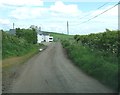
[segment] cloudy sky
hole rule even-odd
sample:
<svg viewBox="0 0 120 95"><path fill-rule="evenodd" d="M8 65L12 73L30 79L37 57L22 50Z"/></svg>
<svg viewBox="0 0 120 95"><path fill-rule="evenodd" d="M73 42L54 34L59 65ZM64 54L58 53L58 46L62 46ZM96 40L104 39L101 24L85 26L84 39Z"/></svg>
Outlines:
<svg viewBox="0 0 120 95"><path fill-rule="evenodd" d="M8 29L12 28L12 23L15 23L15 28L28 28L31 26L29 25L34 25L41 26L42 30L47 31L63 33L66 33L66 23L68 20L69 24L69 28L70 34L85 34L101 32L105 31L106 28L113 30L114 30L118 29L118 6L115 7L105 13L101 15L96 18L89 21L88 20L99 14L117 4L118 0L89 0L89 3L88 0L43 0L0 0L0 29L6 30L10 30Z"/></svg>

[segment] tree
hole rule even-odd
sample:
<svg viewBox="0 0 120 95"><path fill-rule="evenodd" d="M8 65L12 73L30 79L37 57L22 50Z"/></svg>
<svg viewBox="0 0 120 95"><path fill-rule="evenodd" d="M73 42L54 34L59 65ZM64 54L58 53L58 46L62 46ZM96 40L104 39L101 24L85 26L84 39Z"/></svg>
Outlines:
<svg viewBox="0 0 120 95"><path fill-rule="evenodd" d="M74 38L77 42L77 44L80 39L80 36L79 35L75 35Z"/></svg>
<svg viewBox="0 0 120 95"><path fill-rule="evenodd" d="M23 38L29 43L36 44L37 42L37 34L35 30L33 28L32 30L28 29L24 29L16 28L16 36L19 38Z"/></svg>

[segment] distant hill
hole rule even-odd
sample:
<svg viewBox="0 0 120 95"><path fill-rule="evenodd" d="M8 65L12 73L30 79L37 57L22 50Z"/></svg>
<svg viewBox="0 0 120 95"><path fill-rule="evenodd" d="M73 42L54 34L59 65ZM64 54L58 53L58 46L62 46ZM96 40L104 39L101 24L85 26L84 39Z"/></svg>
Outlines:
<svg viewBox="0 0 120 95"><path fill-rule="evenodd" d="M53 37L54 41L64 40L69 39L73 39L74 35L70 35L59 33L51 32L43 31L48 34L49 34L54 37L54 39Z"/></svg>

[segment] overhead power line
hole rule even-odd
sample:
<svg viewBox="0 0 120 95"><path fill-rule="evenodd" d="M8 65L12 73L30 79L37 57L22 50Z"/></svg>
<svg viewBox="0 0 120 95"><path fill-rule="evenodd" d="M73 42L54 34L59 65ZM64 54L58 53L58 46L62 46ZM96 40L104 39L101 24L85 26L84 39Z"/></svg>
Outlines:
<svg viewBox="0 0 120 95"><path fill-rule="evenodd" d="M103 7L109 3L108 1L107 3L106 3L96 9L99 9Z"/></svg>
<svg viewBox="0 0 120 95"><path fill-rule="evenodd" d="M108 1L107 3L105 3L96 9L96 10L100 9L109 3ZM80 18L81 19L85 18L89 16L90 16L91 13L88 14Z"/></svg>
<svg viewBox="0 0 120 95"><path fill-rule="evenodd" d="M91 18L86 21L85 21L81 23L86 23L99 16L105 13L115 7L120 4L120 0L118 3L108 9L97 15Z"/></svg>

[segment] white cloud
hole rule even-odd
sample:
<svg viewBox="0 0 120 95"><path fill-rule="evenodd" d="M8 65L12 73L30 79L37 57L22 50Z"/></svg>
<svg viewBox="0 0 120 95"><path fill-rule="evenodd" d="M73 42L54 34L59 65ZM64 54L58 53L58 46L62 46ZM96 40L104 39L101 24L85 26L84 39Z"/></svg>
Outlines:
<svg viewBox="0 0 120 95"><path fill-rule="evenodd" d="M10 21L7 19L1 19L0 17L0 24L5 25L10 24Z"/></svg>
<svg viewBox="0 0 120 95"><path fill-rule="evenodd" d="M34 8L30 7L32 8L26 7L21 7L17 8L11 12L10 16L11 16L17 19L30 19L40 17L42 13L43 13L48 9L44 8Z"/></svg>
<svg viewBox="0 0 120 95"><path fill-rule="evenodd" d="M21 28L24 27L28 27L32 24L36 25L41 26L43 30L49 31L60 32L66 33L66 21L68 20L69 22L70 34L88 34L94 32L101 32L105 30L105 28L116 29L118 24L117 17L118 19L118 8L117 6L114 8L94 19L86 23L82 24L80 24L84 21L87 21L88 19L93 17L101 13L105 10L113 6L107 6L103 8L98 10L86 11L82 11L82 10L78 8L77 4L71 4L71 3L66 4L60 1L57 1L53 4L55 5L48 5L50 6L49 8L47 7L41 6L43 7L34 7L28 6L14 7L14 8L12 7L8 14L6 18L9 17L11 18L10 20L10 21L6 19L0 19L0 23L9 24L10 22L11 21L16 22L16 26ZM80 19L81 18L88 14L92 14L84 18ZM18 1L16 0L16 2L20 2L22 1ZM22 5L26 5L24 4L19 4ZM17 19L12 19L15 18ZM33 0L35 1L37 0ZM27 2L26 0L25 2ZM12 18L10 17L14 17Z"/></svg>
<svg viewBox="0 0 120 95"><path fill-rule="evenodd" d="M50 8L42 7L37 8L39 7L28 7L26 6L22 7L18 7L10 13L10 16L14 17L12 18L21 19L30 19L34 18L36 19L41 17L43 18L45 16L48 17L52 17L50 18L57 16L62 16L64 20L65 17L69 18L67 17L70 16L68 17L73 16L75 16L79 14L80 13L82 12L78 9L77 5L74 4L66 5L60 1L56 1L55 3L56 4L49 7ZM45 14L44 16L43 15L44 14Z"/></svg>
<svg viewBox="0 0 120 95"><path fill-rule="evenodd" d="M43 5L43 1L41 0L0 0L0 5L9 5L22 6L42 6Z"/></svg>
<svg viewBox="0 0 120 95"><path fill-rule="evenodd" d="M53 4L50 8L51 12L52 11L63 13L71 13L69 14L74 13L78 13L79 11L78 7L76 6L78 5L73 4L69 5L65 5L62 1L56 1L54 6Z"/></svg>
<svg viewBox="0 0 120 95"><path fill-rule="evenodd" d="M38 19L37 21L31 20L34 21L30 23L37 25L42 25L42 29L47 31L51 31L63 33L66 33L66 21L68 20L69 22L70 34L86 34L100 32L104 32L105 28L116 29L117 29L117 14L118 8L116 7L112 9L98 17L84 24L81 24L81 22L85 21L94 16L98 14L111 7L112 6L108 6L104 8L99 10L94 10L90 12L91 11L86 12L82 12L82 14L78 13L78 15L73 17L72 18L73 13L69 12L66 14L64 13L65 11L61 9L60 10L62 11L52 12L55 10L51 10L51 6L50 8L30 8L22 7L18 8L12 12L12 16L19 19L28 19L34 18ZM80 17L82 17L87 14L90 14L88 13L93 14L83 19L80 19ZM41 17L44 19L39 19L36 17ZM53 15L51 15L51 13L56 13ZM41 15L45 13L45 16ZM57 14L61 14L62 15L57 15ZM79 8L79 12L81 11ZM54 7L56 5L55 3ZM67 6L69 5L64 5ZM76 12L78 11L73 11ZM68 15L69 13L69 17ZM79 15L81 16L78 16ZM26 25L27 27L27 24Z"/></svg>

